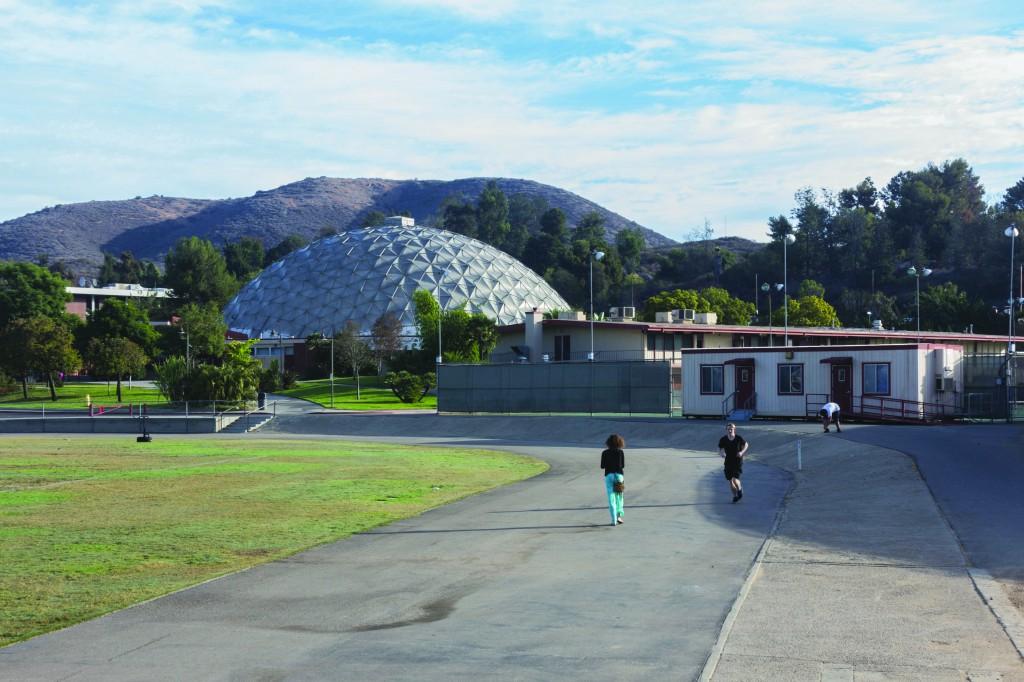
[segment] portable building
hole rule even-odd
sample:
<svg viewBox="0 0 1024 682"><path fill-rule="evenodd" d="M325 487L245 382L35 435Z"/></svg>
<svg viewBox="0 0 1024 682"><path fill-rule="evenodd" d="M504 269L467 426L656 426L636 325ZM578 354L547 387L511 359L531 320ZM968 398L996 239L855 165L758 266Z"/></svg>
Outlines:
<svg viewBox="0 0 1024 682"><path fill-rule="evenodd" d="M744 418L748 416L775 417L813 416L824 402L836 401L844 415L871 419L929 420L950 417L956 413L962 388L962 345L911 343L881 345L811 346L683 349L682 354L682 384L680 402L684 415Z"/></svg>

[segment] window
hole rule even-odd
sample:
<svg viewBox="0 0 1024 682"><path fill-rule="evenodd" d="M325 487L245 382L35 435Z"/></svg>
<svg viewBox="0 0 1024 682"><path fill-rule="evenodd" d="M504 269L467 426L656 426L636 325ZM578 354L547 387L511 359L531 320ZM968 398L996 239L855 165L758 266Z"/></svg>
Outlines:
<svg viewBox="0 0 1024 682"><path fill-rule="evenodd" d="M701 394L724 394L724 365L701 365L700 370L700 390Z"/></svg>
<svg viewBox="0 0 1024 682"><path fill-rule="evenodd" d="M778 367L778 395L803 395L803 372L804 368L803 364L780 364Z"/></svg>
<svg viewBox="0 0 1024 682"><path fill-rule="evenodd" d="M554 361L567 361L571 359L571 346L570 342L571 338L569 335L557 335L554 337L555 343L555 348Z"/></svg>
<svg viewBox="0 0 1024 682"><path fill-rule="evenodd" d="M656 342L657 334L649 332L646 336L646 347L647 351L652 351L656 350Z"/></svg>
<svg viewBox="0 0 1024 682"><path fill-rule="evenodd" d="M864 363L862 367L863 369L863 395L890 395L890 363Z"/></svg>

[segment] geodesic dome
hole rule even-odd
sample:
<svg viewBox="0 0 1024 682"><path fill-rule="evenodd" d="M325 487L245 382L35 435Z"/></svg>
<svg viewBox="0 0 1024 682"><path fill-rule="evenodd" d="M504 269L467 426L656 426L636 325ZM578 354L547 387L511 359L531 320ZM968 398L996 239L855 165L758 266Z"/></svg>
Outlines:
<svg viewBox="0 0 1024 682"><path fill-rule="evenodd" d="M368 334L377 318L389 311L398 316L405 335L416 335L413 293L420 288L429 291L445 310L460 309L482 313L502 324L516 323L532 308L565 310L571 307L541 277L510 255L480 241L455 233L422 226L382 226L352 230L325 237L275 262L244 287L223 311L229 328L254 338L274 334L300 339L314 333L340 331L350 319L358 323L362 332Z"/></svg>

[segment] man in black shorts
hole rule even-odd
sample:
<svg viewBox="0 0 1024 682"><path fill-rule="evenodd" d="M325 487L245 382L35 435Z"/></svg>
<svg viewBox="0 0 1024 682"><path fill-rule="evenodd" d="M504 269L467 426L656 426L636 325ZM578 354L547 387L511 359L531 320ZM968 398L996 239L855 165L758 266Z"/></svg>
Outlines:
<svg viewBox="0 0 1024 682"><path fill-rule="evenodd" d="M730 422L726 427L726 435L721 438L718 445L719 449L719 455L724 458L724 474L729 483L733 496L733 503L738 502L743 496L741 481L743 458L749 446L747 442L740 436L736 434L736 425Z"/></svg>

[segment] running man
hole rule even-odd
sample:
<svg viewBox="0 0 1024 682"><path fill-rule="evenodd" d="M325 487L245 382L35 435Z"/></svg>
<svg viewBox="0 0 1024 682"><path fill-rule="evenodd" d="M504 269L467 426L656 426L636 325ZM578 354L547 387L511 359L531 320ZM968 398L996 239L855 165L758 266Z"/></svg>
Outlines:
<svg viewBox="0 0 1024 682"><path fill-rule="evenodd" d="M730 422L726 427L726 435L721 438L718 445L719 449L719 455L724 458L724 475L730 486L733 496L733 503L738 502L743 496L741 481L743 457L748 449L749 445L742 437L736 434L736 425Z"/></svg>

